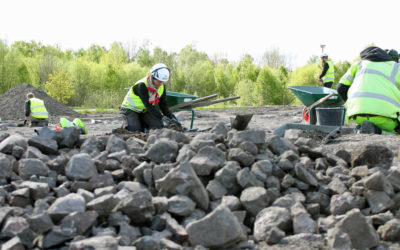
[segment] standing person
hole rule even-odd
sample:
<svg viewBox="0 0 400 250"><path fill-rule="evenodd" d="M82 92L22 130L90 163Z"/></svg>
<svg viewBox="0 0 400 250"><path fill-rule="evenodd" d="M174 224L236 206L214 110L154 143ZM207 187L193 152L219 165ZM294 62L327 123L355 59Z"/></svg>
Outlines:
<svg viewBox="0 0 400 250"><path fill-rule="evenodd" d="M131 87L126 95L120 108L120 112L123 117L123 128L124 128L130 131L139 131L143 132L147 129L158 129L163 127L163 120L168 119L174 119L174 117L170 111L166 99L166 88L164 83L169 80L170 72L167 66L162 63L156 63L151 69L149 75L138 81ZM155 107L157 104L161 111L161 112ZM163 117L163 115L169 118Z"/></svg>
<svg viewBox="0 0 400 250"><path fill-rule="evenodd" d="M27 100L25 104L25 118L24 125L26 125L30 117L30 126L33 127L41 127L48 126L48 113L43 100L39 99L40 98L35 98L34 94L30 92L30 93L27 94Z"/></svg>
<svg viewBox="0 0 400 250"><path fill-rule="evenodd" d="M334 66L331 60L328 59L328 55L324 53L324 54L321 55L321 59L323 68L321 75L319 77L319 82L322 82L322 86L324 87L331 88L333 84L334 80Z"/></svg>
<svg viewBox="0 0 400 250"><path fill-rule="evenodd" d="M353 121L361 127L361 133L373 133L380 134L384 132L399 134L400 132L399 120L400 110L400 75L399 64L393 61L391 57L386 52L380 48L373 46L365 49L360 53L361 61L353 64L343 76L337 86L337 90L342 99L346 101L345 106L347 110L346 115L349 121Z"/></svg>

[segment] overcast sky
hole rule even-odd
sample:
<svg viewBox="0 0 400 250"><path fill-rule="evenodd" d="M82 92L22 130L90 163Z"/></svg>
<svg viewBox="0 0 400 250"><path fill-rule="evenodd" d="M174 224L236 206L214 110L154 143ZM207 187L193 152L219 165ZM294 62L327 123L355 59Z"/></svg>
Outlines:
<svg viewBox="0 0 400 250"><path fill-rule="evenodd" d="M321 43L326 45L325 51L334 61L345 60L353 60L366 45L373 43L383 48L392 48L400 50L400 0L335 0L331 1L313 0L203 0L199 1L185 0L109 0L0 0L1 11L0 18L0 39L6 40L10 44L19 40L41 42L46 45L58 45L64 49L86 49L94 43L109 48L113 41L139 46L147 40L154 46L158 46L169 52L178 52L188 44L194 44L195 48L212 56L216 54L226 57L230 60L239 60L246 52L258 60L264 52L277 47L281 52L290 56L294 67L303 65L311 55L321 55Z"/></svg>

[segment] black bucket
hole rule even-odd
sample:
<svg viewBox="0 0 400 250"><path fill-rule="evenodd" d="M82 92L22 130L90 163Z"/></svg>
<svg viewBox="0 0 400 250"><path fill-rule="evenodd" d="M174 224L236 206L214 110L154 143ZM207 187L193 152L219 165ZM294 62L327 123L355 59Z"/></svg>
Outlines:
<svg viewBox="0 0 400 250"><path fill-rule="evenodd" d="M343 105L338 107L323 107L315 108L316 110L317 121L317 125L338 126L343 125L344 109Z"/></svg>

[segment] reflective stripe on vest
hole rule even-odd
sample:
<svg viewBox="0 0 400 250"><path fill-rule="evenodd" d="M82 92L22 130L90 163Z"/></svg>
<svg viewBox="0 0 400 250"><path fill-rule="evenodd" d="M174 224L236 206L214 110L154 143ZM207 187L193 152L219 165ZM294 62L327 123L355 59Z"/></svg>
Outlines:
<svg viewBox="0 0 400 250"><path fill-rule="evenodd" d="M145 106L144 105L139 96L136 95L133 90L134 86L135 86L140 83L144 83L147 88L148 84L148 81L151 81L151 78L148 76L144 78L135 83L130 89L126 95L123 102L121 106L128 109L132 110L136 112L145 112L146 110ZM157 91L160 99L164 91L164 85L161 85ZM151 104L154 105L156 104Z"/></svg>
<svg viewBox="0 0 400 250"><path fill-rule="evenodd" d="M352 66L350 76L354 76L354 81L350 83L348 93L348 99L345 105L347 109L347 115L350 116L360 114L369 114L387 117L390 118L397 118L400 111L400 91L397 80L400 79L399 64L391 61L385 62L373 62L364 60L359 63ZM343 79L349 80L347 77Z"/></svg>
<svg viewBox="0 0 400 250"><path fill-rule="evenodd" d="M396 88L400 89L399 85L398 84L395 79L399 68L400 64L396 63L393 68L391 73L390 76L388 76L379 71L372 69L367 69L363 68L363 64L360 64L359 67L359 71L358 71L356 76L359 74L373 74L378 75L385 78L393 84Z"/></svg>
<svg viewBox="0 0 400 250"><path fill-rule="evenodd" d="M41 99L35 98L31 98L30 101L30 106L31 116L35 118L48 118L48 113L45 106L43 101Z"/></svg>
<svg viewBox="0 0 400 250"><path fill-rule="evenodd" d="M333 63L329 60L325 62L328 63L329 67L326 73L322 78L322 79L324 83L327 82L333 82L334 80L334 68Z"/></svg>
<svg viewBox="0 0 400 250"><path fill-rule="evenodd" d="M350 100L351 99L362 97L369 98L373 98L388 102L396 106L400 109L400 104L395 100L387 96L380 94L368 92L355 92L355 93L351 95L348 99Z"/></svg>

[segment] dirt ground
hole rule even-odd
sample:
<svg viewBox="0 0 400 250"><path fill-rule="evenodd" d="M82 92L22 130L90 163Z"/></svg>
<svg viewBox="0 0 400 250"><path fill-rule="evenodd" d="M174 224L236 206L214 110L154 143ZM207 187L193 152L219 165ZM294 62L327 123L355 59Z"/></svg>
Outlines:
<svg viewBox="0 0 400 250"><path fill-rule="evenodd" d="M212 128L217 123L222 122L229 124L231 120L238 114L254 114L249 124L249 128L265 130L267 134L272 134L274 130L288 123L306 124L302 120L302 114L303 106L265 106L258 108L234 109L218 109L196 110L193 128L196 128L204 130ZM342 136L323 146L333 150L337 148L347 149L350 153L357 144L366 142L385 145L391 149L397 157L400 144L400 137L393 135L373 135L351 134L347 134ZM109 135L113 129L120 128L122 124L122 117L117 113L91 113L82 115L82 119L88 130L89 134L82 137ZM24 127L7 127L7 131L2 131L10 134L19 133L27 137L35 136L34 128ZM185 127L190 127L191 117L192 113L188 110L174 113ZM315 132L315 136L313 136L311 131L310 137L315 139L320 144L324 134ZM343 127L355 127L354 123ZM54 124L50 124L50 128L54 128Z"/></svg>

